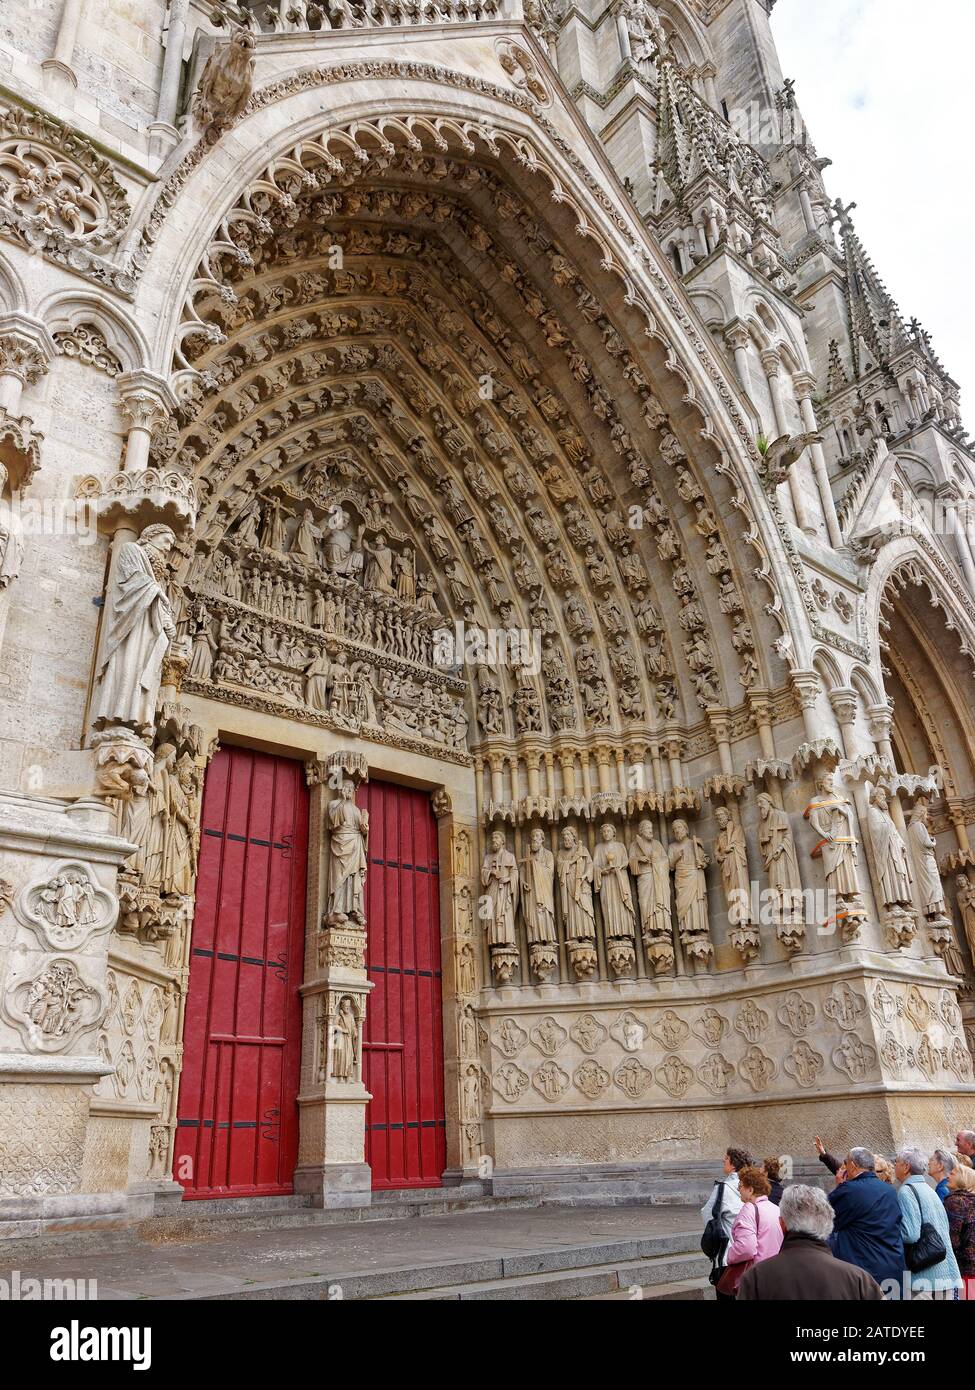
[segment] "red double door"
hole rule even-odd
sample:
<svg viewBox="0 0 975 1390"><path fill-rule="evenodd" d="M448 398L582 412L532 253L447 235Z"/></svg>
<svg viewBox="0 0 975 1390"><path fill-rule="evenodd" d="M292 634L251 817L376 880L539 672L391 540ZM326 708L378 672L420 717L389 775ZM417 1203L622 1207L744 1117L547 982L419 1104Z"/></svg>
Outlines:
<svg viewBox="0 0 975 1390"><path fill-rule="evenodd" d="M301 763L243 749L223 748L216 753L206 778L201 825L201 846L184 1031L184 1064L180 1090L173 1172L188 1199L290 1194L297 1155L301 1033L301 1008L309 835L308 795ZM363 1047L363 1080L374 1096L367 1113L367 1156L377 1187L427 1186L438 1182L445 1164L436 828L426 795L381 783L363 787L359 801L370 810L371 826L367 883L370 996Z"/></svg>

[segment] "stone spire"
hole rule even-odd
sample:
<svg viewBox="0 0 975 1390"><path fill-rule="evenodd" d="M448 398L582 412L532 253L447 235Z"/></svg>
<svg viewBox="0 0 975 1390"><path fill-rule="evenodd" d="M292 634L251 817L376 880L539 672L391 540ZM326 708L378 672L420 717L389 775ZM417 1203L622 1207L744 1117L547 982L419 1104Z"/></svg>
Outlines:
<svg viewBox="0 0 975 1390"><path fill-rule="evenodd" d="M894 358L912 343L901 312L879 276L855 230L850 214L857 204L844 207L840 199L834 205L834 221L838 222L846 266L852 357L855 379L862 379L874 368L888 369Z"/></svg>

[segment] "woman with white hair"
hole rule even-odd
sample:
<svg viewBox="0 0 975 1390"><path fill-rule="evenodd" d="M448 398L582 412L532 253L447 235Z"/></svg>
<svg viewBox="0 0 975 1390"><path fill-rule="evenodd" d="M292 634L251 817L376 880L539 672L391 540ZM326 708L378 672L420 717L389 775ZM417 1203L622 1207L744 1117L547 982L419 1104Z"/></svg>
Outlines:
<svg viewBox="0 0 975 1390"><path fill-rule="evenodd" d="M937 1195L944 1202L948 1196L950 1174L957 1165L954 1158L946 1150L938 1149L931 1156L928 1166L928 1175L935 1181Z"/></svg>
<svg viewBox="0 0 975 1390"><path fill-rule="evenodd" d="M926 1180L928 1161L924 1153L916 1147L908 1147L897 1152L895 1171L900 1187L897 1195L901 1211L901 1229L908 1269L905 1278L912 1298L958 1298L962 1281L951 1243L949 1221L943 1204ZM939 1248L943 1257L933 1259L922 1268L917 1267L921 1252L926 1249L929 1254Z"/></svg>
<svg viewBox="0 0 975 1390"><path fill-rule="evenodd" d="M883 1295L878 1283L862 1268L835 1257L828 1242L833 1229L834 1212L824 1193L817 1188L795 1183L785 1190L779 1208L779 1218L785 1236L779 1253L756 1264L742 1276L738 1291L738 1301L882 1301Z"/></svg>

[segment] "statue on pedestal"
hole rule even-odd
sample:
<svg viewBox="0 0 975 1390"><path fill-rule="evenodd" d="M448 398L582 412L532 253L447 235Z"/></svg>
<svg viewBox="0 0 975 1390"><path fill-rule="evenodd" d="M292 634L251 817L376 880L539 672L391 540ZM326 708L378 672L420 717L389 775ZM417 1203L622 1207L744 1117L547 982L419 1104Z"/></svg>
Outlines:
<svg viewBox="0 0 975 1390"><path fill-rule="evenodd" d="M760 818L759 839L764 865L768 878L768 891L772 897L778 938L788 950L795 952L801 950L805 935L802 910L803 894L794 839L787 813L777 808L769 795L765 792L757 798Z"/></svg>
<svg viewBox="0 0 975 1390"><path fill-rule="evenodd" d="M639 823L637 835L630 849L629 868L636 880L642 932L647 958L656 976L673 967L674 957L669 858L665 846L655 837L652 824L648 819Z"/></svg>
<svg viewBox="0 0 975 1390"><path fill-rule="evenodd" d="M875 787L870 797L867 818L882 902L885 910L885 930L891 946L898 949L907 946L916 934L916 920L912 905L912 889L913 877L907 848L890 814L887 794L882 787Z"/></svg>
<svg viewBox="0 0 975 1390"><path fill-rule="evenodd" d="M554 897L555 858L545 844L545 833L536 827L531 831L528 855L521 862L522 910L526 928L532 972L537 978L545 980L554 972L558 963Z"/></svg>
<svg viewBox="0 0 975 1390"><path fill-rule="evenodd" d="M137 541L123 543L119 550L106 602L106 636L94 694L92 723L98 729L122 725L141 733L153 727L163 659L176 630L172 609L165 589L166 559L175 543L174 531L162 524L146 527Z"/></svg>
<svg viewBox="0 0 975 1390"><path fill-rule="evenodd" d="M582 845L574 828L566 825L561 834L563 849L557 858L557 872L560 888L560 904L567 945L577 979L591 978L595 974L598 964L595 946L595 917L593 901L593 863L587 848Z"/></svg>
<svg viewBox="0 0 975 1390"><path fill-rule="evenodd" d="M617 838L615 825L608 822L600 828L600 840L592 859L594 888L599 892L604 934L608 958L615 976L631 974L635 967L635 949L636 921L628 872L628 856L625 844Z"/></svg>
<svg viewBox="0 0 975 1390"><path fill-rule="evenodd" d="M699 965L707 965L713 954L713 946L710 940L705 869L709 860L700 839L691 836L686 821L679 819L672 824L673 842L669 851L669 863L674 875L674 887L679 934L686 953Z"/></svg>
<svg viewBox="0 0 975 1390"><path fill-rule="evenodd" d="M806 808L803 814L821 839L812 852L812 858L822 858L826 880L826 886L834 901L832 912L845 944L857 940L866 911L862 901L858 873L858 841L854 831L854 809L852 803L834 790L833 773L825 772L815 779L816 797Z"/></svg>

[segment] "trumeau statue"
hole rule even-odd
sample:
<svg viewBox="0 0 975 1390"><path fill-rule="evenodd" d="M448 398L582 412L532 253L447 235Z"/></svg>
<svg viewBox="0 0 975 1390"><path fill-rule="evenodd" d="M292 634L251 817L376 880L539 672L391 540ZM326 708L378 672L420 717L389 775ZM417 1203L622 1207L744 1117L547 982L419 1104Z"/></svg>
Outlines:
<svg viewBox="0 0 975 1390"><path fill-rule="evenodd" d="M93 723L97 729L122 724L140 732L153 727L163 659L175 632L173 614L164 586L166 559L176 540L173 531L163 524L146 527L137 542L126 542L119 550L116 569L108 594L105 643L94 696Z"/></svg>
<svg viewBox="0 0 975 1390"><path fill-rule="evenodd" d="M513 948L516 942L515 927L515 913L517 908L519 891L519 876L517 862L514 855L506 846L504 835L498 830L490 836L489 849L482 863L481 879L490 906L486 921L487 938L489 946Z"/></svg>
<svg viewBox="0 0 975 1390"><path fill-rule="evenodd" d="M326 820L329 831L329 864L326 918L329 924L338 924L350 920L360 925L365 924L364 886L367 869L366 849L369 824L368 813L357 806L354 801L355 785L349 780L343 782L338 798L330 802L326 809Z"/></svg>

